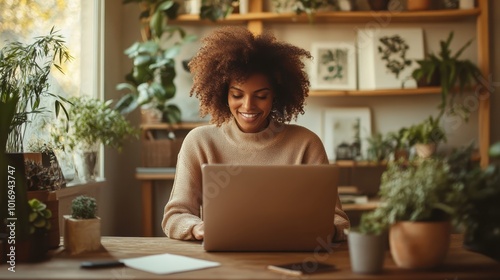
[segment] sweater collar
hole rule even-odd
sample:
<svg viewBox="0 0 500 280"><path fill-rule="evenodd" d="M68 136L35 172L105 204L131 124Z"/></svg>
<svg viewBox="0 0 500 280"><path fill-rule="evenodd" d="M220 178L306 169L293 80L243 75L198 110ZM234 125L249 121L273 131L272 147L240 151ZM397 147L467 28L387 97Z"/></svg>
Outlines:
<svg viewBox="0 0 500 280"><path fill-rule="evenodd" d="M224 124L223 124L222 128L227 139L234 144L239 146L243 148L261 148L272 145L280 140L283 136L286 129L286 125L279 123L274 120L271 120L268 126L263 130L259 132L255 133L246 133L241 131L238 126L234 118L230 118L232 119Z"/></svg>

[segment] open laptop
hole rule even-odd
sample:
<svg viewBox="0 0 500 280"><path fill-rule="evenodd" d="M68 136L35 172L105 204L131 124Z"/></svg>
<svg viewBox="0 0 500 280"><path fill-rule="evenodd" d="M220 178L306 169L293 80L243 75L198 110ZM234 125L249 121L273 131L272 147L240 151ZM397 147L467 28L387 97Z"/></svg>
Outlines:
<svg viewBox="0 0 500 280"><path fill-rule="evenodd" d="M203 186L203 203L202 214L204 222L204 239L203 246L206 251L319 251L331 242L334 229L334 216L337 193L338 171L337 167L330 165L240 165L216 164L202 166Z"/></svg>

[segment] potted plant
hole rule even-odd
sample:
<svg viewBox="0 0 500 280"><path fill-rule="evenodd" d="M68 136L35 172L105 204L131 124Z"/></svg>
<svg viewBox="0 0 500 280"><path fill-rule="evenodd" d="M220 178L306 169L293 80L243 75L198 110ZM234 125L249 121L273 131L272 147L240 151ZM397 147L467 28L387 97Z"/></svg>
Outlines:
<svg viewBox="0 0 500 280"><path fill-rule="evenodd" d="M408 142L410 146L414 146L417 155L422 158L426 158L432 156L435 152L437 148L438 143L447 140L445 131L440 124L440 118L434 118L433 116L429 116L429 117L420 123L415 125L413 125L404 131L403 139Z"/></svg>
<svg viewBox="0 0 500 280"><path fill-rule="evenodd" d="M387 138L390 143L391 143L391 147L394 155L394 161L398 161L402 159L405 160L409 160L408 139L406 139L408 128L404 127L395 132L390 132L387 134Z"/></svg>
<svg viewBox="0 0 500 280"><path fill-rule="evenodd" d="M28 203L29 214L28 218L29 228L29 238L22 240L16 240L15 247L16 261L23 262L29 262L40 261L44 259L49 249L48 236L47 235L51 228L51 223L52 213L45 204L37 199L31 199Z"/></svg>
<svg viewBox="0 0 500 280"><path fill-rule="evenodd" d="M64 243L65 251L70 254L77 254L99 250L101 247L101 219L96 215L97 211L97 203L95 198L83 195L81 195L72 200L71 207L71 215L64 215Z"/></svg>
<svg viewBox="0 0 500 280"><path fill-rule="evenodd" d="M419 67L413 71L412 76L419 85L441 86L441 102L439 106L441 116L448 107L449 113L464 114L467 121L468 111L463 105L454 103L454 90L461 94L464 92L466 86L471 86L474 82L478 82L481 75L481 71L474 63L469 60L462 60L460 57L464 50L471 44L472 40L467 41L454 55L450 49L450 45L455 33L451 32L446 41L440 41L440 50L438 55L430 53L424 60L417 60ZM458 86L457 90L454 88Z"/></svg>
<svg viewBox="0 0 500 280"><path fill-rule="evenodd" d="M348 244L352 271L356 273L367 274L376 274L382 272L385 257L385 253L387 246L387 232L388 224L385 214L377 208L373 211L362 214L359 226L349 229L347 233L348 239Z"/></svg>
<svg viewBox="0 0 500 280"><path fill-rule="evenodd" d="M380 215L385 216L390 227L389 232L389 238L391 254L396 264L400 267L406 268L425 269L432 268L440 265L444 259L448 250L451 230L451 221L455 212L456 198L462 195L454 186L450 178L450 166L446 161L435 158L418 159L405 164L398 162L390 162L387 169L382 176L379 194L383 204L378 211Z"/></svg>
<svg viewBox="0 0 500 280"><path fill-rule="evenodd" d="M115 108L124 115L136 109L141 108L144 122L157 122L164 121L170 123L178 123L181 119L181 110L169 101L175 96L176 90L174 79L176 77L175 58L180 51L181 46L185 43L194 41L197 37L188 35L182 28L164 24L167 20L176 17L179 4L172 0L137 1L129 0L123 3L141 2L142 12L140 18L142 27L141 31L142 41L134 44L125 50L125 54L134 61L132 71L125 76L126 82L117 85L117 89L127 91L116 104Z"/></svg>
<svg viewBox="0 0 500 280"><path fill-rule="evenodd" d="M481 168L477 163L471 161L471 157L473 150L472 144L465 149L455 151L447 160L450 162L452 179L456 182L454 185L458 192L461 194L456 201L456 211L455 220L456 226L464 231L464 247L470 250L484 254L500 262L500 203L499 205L500 197L500 141L490 147L489 154L492 161L486 168Z"/></svg>
<svg viewBox="0 0 500 280"><path fill-rule="evenodd" d="M381 133L377 133L367 139L369 145L367 151L369 160L375 161L377 162L381 162L387 159L391 149L391 144L388 139L384 137Z"/></svg>
<svg viewBox="0 0 500 280"><path fill-rule="evenodd" d="M60 119L52 129L51 135L55 143L61 143L67 148L73 151L77 175L81 180L88 181L95 179L95 167L97 158L97 154L100 144L114 148L121 152L124 141L131 136L138 136L137 132L126 118L116 110L110 107L112 100L104 101L94 98L82 96L78 97L73 97L69 99L72 105L68 108L69 122L65 119Z"/></svg>
<svg viewBox="0 0 500 280"><path fill-rule="evenodd" d="M200 19L208 19L214 22L218 20L223 19L233 12L234 6L239 4L239 0L202 0L202 5L200 11Z"/></svg>
<svg viewBox="0 0 500 280"><path fill-rule="evenodd" d="M274 5L278 11L283 10L285 11L290 10L294 11L298 15L304 13L307 15L309 23L314 23L314 19L315 13L321 10L332 9L336 6L336 2L331 0L286 0L282 1L278 0L274 0Z"/></svg>
<svg viewBox="0 0 500 280"><path fill-rule="evenodd" d="M26 181L24 169L24 155L19 153L24 152L24 140L28 125L34 117L51 112L46 106L53 106L56 117L61 112L66 112L65 106L66 100L62 97L49 92L49 78L52 68L62 71L62 64L71 59L69 52L62 37L53 28L48 35L36 37L31 44L23 44L19 42L9 42L0 51L0 144L1 148L0 159L0 169L5 171L0 176L0 221L4 221L9 217L9 201L15 205L17 222L15 229L16 238L21 241L29 238L28 212L29 208L26 190ZM0 225L0 233L9 233L3 222ZM15 186L15 200L10 201L8 193L14 190Z"/></svg>

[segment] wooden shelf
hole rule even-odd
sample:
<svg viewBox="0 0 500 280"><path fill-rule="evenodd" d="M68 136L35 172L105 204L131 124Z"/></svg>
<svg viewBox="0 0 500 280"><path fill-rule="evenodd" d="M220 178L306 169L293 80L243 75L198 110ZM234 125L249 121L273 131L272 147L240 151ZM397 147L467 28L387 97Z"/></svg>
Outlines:
<svg viewBox="0 0 500 280"><path fill-rule="evenodd" d="M328 90L313 90L309 92L309 96L324 96L328 97L337 96L388 96L399 95L418 95L437 94L441 94L441 87L421 87L423 88L407 89L397 89L375 90L353 90L349 91L335 90L336 91Z"/></svg>
<svg viewBox="0 0 500 280"><path fill-rule="evenodd" d="M404 22L417 22L421 21L430 22L443 22L458 21L470 19L475 19L481 12L479 8L474 9L462 10L461 9L447 10L417 11L413 12L403 11L399 12L395 11L361 11L343 12L339 11L325 12L317 12L314 17L315 23L363 23L372 21L375 22L393 23ZM232 14L225 18L214 23L208 20L201 20L198 15L193 15L189 14L179 15L177 19L169 21L172 23L186 23L205 24L209 23L216 24L233 24L244 23L250 21L261 21L267 23L307 23L309 22L306 14L297 15L293 13L256 12L245 14Z"/></svg>

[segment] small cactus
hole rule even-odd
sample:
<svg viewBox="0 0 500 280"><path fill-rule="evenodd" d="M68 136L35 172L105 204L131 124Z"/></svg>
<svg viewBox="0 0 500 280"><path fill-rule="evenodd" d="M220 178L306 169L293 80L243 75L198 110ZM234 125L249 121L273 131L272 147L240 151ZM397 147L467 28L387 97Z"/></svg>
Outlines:
<svg viewBox="0 0 500 280"><path fill-rule="evenodd" d="M85 195L81 195L72 200L72 217L75 219L91 219L96 218L97 204L95 198L86 196Z"/></svg>

